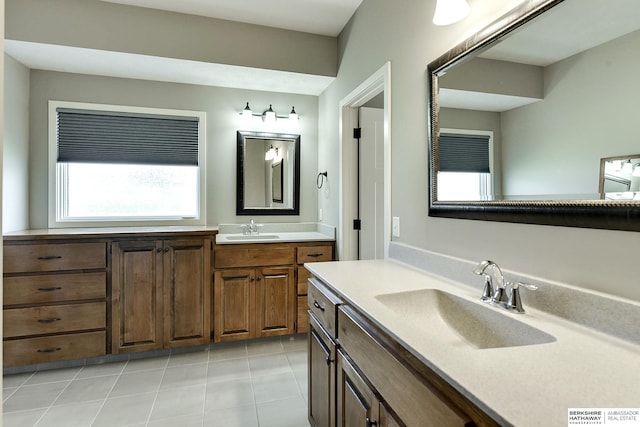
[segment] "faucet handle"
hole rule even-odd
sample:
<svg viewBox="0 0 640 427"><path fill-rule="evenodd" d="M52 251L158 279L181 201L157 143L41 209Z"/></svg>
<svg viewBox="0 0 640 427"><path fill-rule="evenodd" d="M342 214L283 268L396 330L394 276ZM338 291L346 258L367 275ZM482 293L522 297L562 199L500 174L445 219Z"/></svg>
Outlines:
<svg viewBox="0 0 640 427"><path fill-rule="evenodd" d="M529 290L530 290L534 291L538 289L538 286L524 283L522 282L517 282L511 283L513 282L508 282L508 285L510 285L512 289L516 290L521 286Z"/></svg>
<svg viewBox="0 0 640 427"><path fill-rule="evenodd" d="M524 283L520 282L507 282L507 286L511 287L508 297L507 301L502 303L502 305L505 309L519 313L524 313L525 311L522 305L519 290L520 286L530 290L536 291L539 288L537 286Z"/></svg>

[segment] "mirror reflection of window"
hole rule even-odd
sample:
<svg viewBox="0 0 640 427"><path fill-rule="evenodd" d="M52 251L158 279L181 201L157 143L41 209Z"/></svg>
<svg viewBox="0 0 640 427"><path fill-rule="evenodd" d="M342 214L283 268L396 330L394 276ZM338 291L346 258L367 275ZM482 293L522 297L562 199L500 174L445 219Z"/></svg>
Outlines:
<svg viewBox="0 0 640 427"><path fill-rule="evenodd" d="M493 199L492 152L491 146L492 142L492 133L488 132L447 129L441 132L439 138L437 188L438 200L445 201L477 201Z"/></svg>

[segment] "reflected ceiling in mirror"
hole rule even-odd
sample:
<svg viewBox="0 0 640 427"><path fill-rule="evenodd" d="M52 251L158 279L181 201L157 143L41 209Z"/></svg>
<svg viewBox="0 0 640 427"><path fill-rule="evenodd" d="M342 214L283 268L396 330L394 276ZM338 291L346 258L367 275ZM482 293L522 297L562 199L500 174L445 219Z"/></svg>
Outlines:
<svg viewBox="0 0 640 427"><path fill-rule="evenodd" d="M629 157L638 151L638 140L634 124L638 109L640 58L640 17L635 0L539 0L526 2L429 65L429 74L431 79L429 143L430 147L430 216L436 216L600 228L639 229L640 200L607 198L602 196L600 159L616 156ZM489 134L489 140L480 147L471 139ZM478 156L488 156L486 162L477 162Z"/></svg>
<svg viewBox="0 0 640 427"><path fill-rule="evenodd" d="M300 146L300 135L276 133L237 131L237 150L236 215L299 215Z"/></svg>

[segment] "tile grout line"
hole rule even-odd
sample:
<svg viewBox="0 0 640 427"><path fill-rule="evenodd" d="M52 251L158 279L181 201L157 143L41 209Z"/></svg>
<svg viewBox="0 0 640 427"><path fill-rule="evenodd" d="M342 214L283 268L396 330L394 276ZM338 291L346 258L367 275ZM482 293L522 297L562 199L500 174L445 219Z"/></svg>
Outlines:
<svg viewBox="0 0 640 427"><path fill-rule="evenodd" d="M129 360L127 360L127 361L123 366L118 375L118 377L107 394L106 395L102 403L102 404L96 413L89 426L93 426L97 420L102 410L105 406L108 399L113 390L120 379L125 369L129 362Z"/></svg>

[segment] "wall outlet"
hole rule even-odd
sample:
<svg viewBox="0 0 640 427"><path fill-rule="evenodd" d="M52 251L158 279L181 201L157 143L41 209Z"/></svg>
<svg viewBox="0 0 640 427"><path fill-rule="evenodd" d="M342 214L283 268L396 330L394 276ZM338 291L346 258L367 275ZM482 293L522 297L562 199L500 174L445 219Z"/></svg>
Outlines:
<svg viewBox="0 0 640 427"><path fill-rule="evenodd" d="M319 210L319 212L318 217L319 221L323 221L323 211L321 207Z"/></svg>
<svg viewBox="0 0 640 427"><path fill-rule="evenodd" d="M392 220L392 236L395 237L400 237L400 218L398 217L393 217Z"/></svg>

